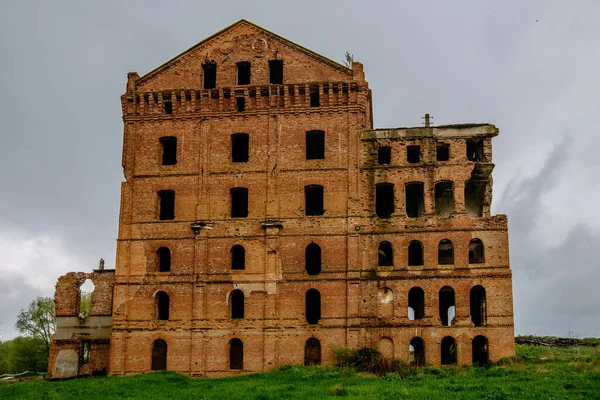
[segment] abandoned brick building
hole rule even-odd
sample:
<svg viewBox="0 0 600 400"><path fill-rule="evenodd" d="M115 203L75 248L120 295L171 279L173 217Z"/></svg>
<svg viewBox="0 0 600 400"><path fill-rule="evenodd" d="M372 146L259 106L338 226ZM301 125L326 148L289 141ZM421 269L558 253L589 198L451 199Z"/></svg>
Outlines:
<svg viewBox="0 0 600 400"><path fill-rule="evenodd" d="M129 72L125 94L121 97L124 125L121 206L115 271L100 268L91 273L73 273L60 278L56 288L57 333L52 343L49 371L55 377L100 373L127 374L166 369L194 376L215 376L268 370L284 364L334 364L334 347L376 347L386 357L419 364L446 365L494 362L514 354L512 290L506 215L490 216L492 193L492 139L499 131L491 124L466 124L373 130L371 93L360 62L343 66L242 19L143 76ZM79 315L80 284L89 277L95 284L90 315L82 319Z"/></svg>

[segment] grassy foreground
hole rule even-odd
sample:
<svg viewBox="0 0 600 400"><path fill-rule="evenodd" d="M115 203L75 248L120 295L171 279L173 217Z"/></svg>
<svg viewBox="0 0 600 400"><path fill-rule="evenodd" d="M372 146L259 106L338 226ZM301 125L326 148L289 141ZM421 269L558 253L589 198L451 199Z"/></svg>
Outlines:
<svg viewBox="0 0 600 400"><path fill-rule="evenodd" d="M380 377L359 373L347 368L289 366L267 373L240 377L213 379L191 379L171 372L151 373L128 377L102 377L53 382L38 380L18 382L0 382L0 398L21 399L89 399L125 398L198 399L311 399L341 396L354 398L385 399L405 398L424 399L556 399L575 398L600 399L600 347L547 348L528 345L517 345L517 356L498 365L487 368L440 367L408 368L399 374L390 374Z"/></svg>

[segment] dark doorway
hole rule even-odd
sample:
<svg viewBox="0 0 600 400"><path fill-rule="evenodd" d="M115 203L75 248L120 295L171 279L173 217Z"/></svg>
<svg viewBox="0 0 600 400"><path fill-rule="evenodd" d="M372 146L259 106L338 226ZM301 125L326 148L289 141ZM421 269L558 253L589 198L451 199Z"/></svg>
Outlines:
<svg viewBox="0 0 600 400"><path fill-rule="evenodd" d="M484 288L480 285L476 285L471 289L470 294L470 307L471 317L472 321L475 326L485 326L487 318L486 303L486 292Z"/></svg>
<svg viewBox="0 0 600 400"><path fill-rule="evenodd" d="M305 268L306 272L310 275L318 275L321 271L321 250L320 246L314 243L310 243L305 250Z"/></svg>
<svg viewBox="0 0 600 400"><path fill-rule="evenodd" d="M158 262L159 266L159 271L162 272L166 272L170 271L171 267L171 252L169 248L162 246L164 247L160 247L157 251Z"/></svg>
<svg viewBox="0 0 600 400"><path fill-rule="evenodd" d="M376 213L378 217L383 218L389 218L393 213L395 208L394 201L394 185L391 183L380 183L376 185L375 201L376 205Z"/></svg>
<svg viewBox="0 0 600 400"><path fill-rule="evenodd" d="M244 319L244 294L241 290L237 289L232 291L230 296L231 314L232 319Z"/></svg>
<svg viewBox="0 0 600 400"><path fill-rule="evenodd" d="M441 365L451 365L456 364L457 359L456 350L456 343L454 337L447 336L442 339L441 346Z"/></svg>
<svg viewBox="0 0 600 400"><path fill-rule="evenodd" d="M166 370L167 362L167 345L165 341L161 339L158 339L153 342L152 351L152 362L151 369L155 371Z"/></svg>
<svg viewBox="0 0 600 400"><path fill-rule="evenodd" d="M305 348L305 354L304 365L308 366L311 365L321 365L321 348L320 341L315 338L310 338L306 341Z"/></svg>
<svg viewBox="0 0 600 400"><path fill-rule="evenodd" d="M239 370L243 369L243 342L239 339L235 338L230 341L230 369L235 370Z"/></svg>
<svg viewBox="0 0 600 400"><path fill-rule="evenodd" d="M423 245L418 241L413 241L409 244L408 251L408 266L420 266L424 264L423 259Z"/></svg>
<svg viewBox="0 0 600 400"><path fill-rule="evenodd" d="M321 299L320 292L315 289L310 289L306 292L305 301L305 311L306 319L309 324L317 324L321 317Z"/></svg>
<svg viewBox="0 0 600 400"><path fill-rule="evenodd" d="M425 366L425 348L423 339L419 337L415 337L411 339L409 346L409 350L411 354L410 361L410 365L421 366Z"/></svg>
<svg viewBox="0 0 600 400"><path fill-rule="evenodd" d="M455 293L453 287L445 286L440 289L439 294L439 315L443 326L451 326L455 311Z"/></svg>
<svg viewBox="0 0 600 400"><path fill-rule="evenodd" d="M380 243L378 250L378 266L393 266L393 249L391 243L386 241Z"/></svg>
<svg viewBox="0 0 600 400"><path fill-rule="evenodd" d="M479 335L474 338L472 342L472 361L473 365L483 366L488 364L488 341L486 337Z"/></svg>
<svg viewBox="0 0 600 400"><path fill-rule="evenodd" d="M156 300L156 314L158 320L169 320L169 310L170 306L169 298L168 294L162 291L158 291L155 296Z"/></svg>
<svg viewBox="0 0 600 400"><path fill-rule="evenodd" d="M422 288L418 287L412 287L409 292L408 297L409 319L414 320L418 320L424 318L424 292ZM412 310L412 319L411 316L411 308Z"/></svg>
<svg viewBox="0 0 600 400"><path fill-rule="evenodd" d="M239 245L234 245L231 250L231 270L245 270L245 250L243 246Z"/></svg>
<svg viewBox="0 0 600 400"><path fill-rule="evenodd" d="M453 243L447 239L442 239L438 245L438 264L443 265L450 265L454 264L454 260Z"/></svg>

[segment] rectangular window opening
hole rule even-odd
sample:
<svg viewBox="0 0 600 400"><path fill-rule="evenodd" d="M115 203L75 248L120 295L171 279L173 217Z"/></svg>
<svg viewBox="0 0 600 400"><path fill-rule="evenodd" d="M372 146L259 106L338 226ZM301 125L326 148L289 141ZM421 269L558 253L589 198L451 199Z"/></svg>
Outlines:
<svg viewBox="0 0 600 400"><path fill-rule="evenodd" d="M387 146L383 146L378 148L378 164L380 165L384 165L391 164L391 147Z"/></svg>
<svg viewBox="0 0 600 400"><path fill-rule="evenodd" d="M231 135L232 150L231 154L232 158L232 162L248 162L249 158L249 135L245 133L239 133Z"/></svg>
<svg viewBox="0 0 600 400"><path fill-rule="evenodd" d="M445 218L450 216L454 210L453 182L440 182L435 184L435 208L436 216L440 217Z"/></svg>
<svg viewBox="0 0 600 400"><path fill-rule="evenodd" d="M173 220L174 218L175 193L176 191L170 190L162 190L158 192L160 205L159 203L159 220Z"/></svg>
<svg viewBox="0 0 600 400"><path fill-rule="evenodd" d="M237 84L240 85L245 85L250 84L251 78L251 63L249 62L238 62L237 65Z"/></svg>
<svg viewBox="0 0 600 400"><path fill-rule="evenodd" d="M305 187L305 214L310 216L311 215L324 215L323 202L323 187L319 185L310 185Z"/></svg>
<svg viewBox="0 0 600 400"><path fill-rule="evenodd" d="M485 195L487 181L482 182L478 181L471 180L466 182L465 187L464 193L465 203L465 208L468 215L475 217L481 217L483 213L483 206Z"/></svg>
<svg viewBox="0 0 600 400"><path fill-rule="evenodd" d="M394 211L394 185L390 183L381 183L376 185L376 213L378 217L383 218L390 218Z"/></svg>
<svg viewBox="0 0 600 400"><path fill-rule="evenodd" d="M449 159L449 145L447 144L438 144L436 148L436 160L439 161L448 161Z"/></svg>
<svg viewBox="0 0 600 400"><path fill-rule="evenodd" d="M467 140L466 145L467 156L468 160L476 162L483 162L485 157L484 152L483 139L477 140Z"/></svg>
<svg viewBox="0 0 600 400"><path fill-rule="evenodd" d="M165 101L164 104L164 110L165 114L172 114L173 110L172 103L171 101Z"/></svg>
<svg viewBox="0 0 600 400"><path fill-rule="evenodd" d="M423 183L409 183L405 185L406 197L406 212L408 217L413 218L419 217L423 214L424 210L424 206Z"/></svg>
<svg viewBox="0 0 600 400"><path fill-rule="evenodd" d="M177 164L177 137L163 137L159 139L162 146L162 165L173 165Z"/></svg>
<svg viewBox="0 0 600 400"><path fill-rule="evenodd" d="M244 218L248 216L248 188L230 188L231 202L231 217L236 218Z"/></svg>
<svg viewBox="0 0 600 400"><path fill-rule="evenodd" d="M215 61L209 61L202 65L203 71L203 89L214 89L216 86L216 74L217 66Z"/></svg>
<svg viewBox="0 0 600 400"><path fill-rule="evenodd" d="M244 112L245 110L245 98L243 97L236 97L236 110L239 112Z"/></svg>
<svg viewBox="0 0 600 400"><path fill-rule="evenodd" d="M419 163L420 161L420 146L416 145L412 145L414 146L407 146L407 162L412 163Z"/></svg>
<svg viewBox="0 0 600 400"><path fill-rule="evenodd" d="M320 105L320 95L318 87L311 87L310 92L310 107L319 107Z"/></svg>
<svg viewBox="0 0 600 400"><path fill-rule="evenodd" d="M324 131L310 131L306 133L306 159L324 159Z"/></svg>
<svg viewBox="0 0 600 400"><path fill-rule="evenodd" d="M269 60L269 80L270 84L283 84L283 60Z"/></svg>

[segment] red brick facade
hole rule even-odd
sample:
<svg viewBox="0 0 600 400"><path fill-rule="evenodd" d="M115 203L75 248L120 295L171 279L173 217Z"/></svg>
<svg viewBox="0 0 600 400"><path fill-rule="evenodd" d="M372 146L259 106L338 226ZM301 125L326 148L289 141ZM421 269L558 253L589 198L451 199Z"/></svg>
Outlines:
<svg viewBox="0 0 600 400"><path fill-rule="evenodd" d="M491 140L499 131L491 124L373 130L371 96L360 62L347 68L243 20L210 37L145 76L129 73L126 93L122 97L124 127L122 196L114 288L109 373L129 374L164 368L195 376L212 376L263 371L285 364L334 363L334 347L378 347L387 357L436 365L493 361L514 354L512 291L506 216L491 216ZM423 351L414 340L415 354L409 355L409 345L414 337L422 338ZM238 149L233 134L247 134ZM210 68L217 70L213 89ZM452 310L442 318L439 308Z"/></svg>

